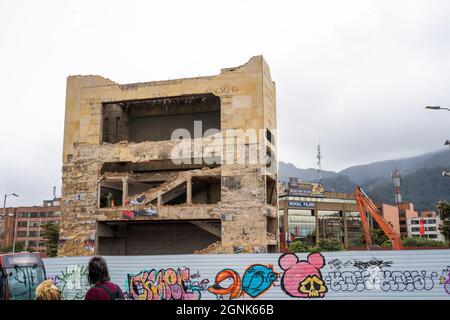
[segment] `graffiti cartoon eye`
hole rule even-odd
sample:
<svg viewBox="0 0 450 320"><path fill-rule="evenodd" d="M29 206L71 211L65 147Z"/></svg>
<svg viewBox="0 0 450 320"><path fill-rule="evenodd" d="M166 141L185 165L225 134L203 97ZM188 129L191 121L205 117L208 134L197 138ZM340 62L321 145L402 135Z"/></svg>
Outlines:
<svg viewBox="0 0 450 320"><path fill-rule="evenodd" d="M269 275L269 280L272 282L278 278L276 274L272 273Z"/></svg>
<svg viewBox="0 0 450 320"><path fill-rule="evenodd" d="M321 289L321 285L315 282L313 284L314 289L318 291Z"/></svg>
<svg viewBox="0 0 450 320"><path fill-rule="evenodd" d="M308 283L304 284L304 288L305 290L310 291L311 289L311 283L310 282L306 282Z"/></svg>
<svg viewBox="0 0 450 320"><path fill-rule="evenodd" d="M133 284L133 290L136 294L140 295L144 293L144 290L143 283L139 281L134 281Z"/></svg>

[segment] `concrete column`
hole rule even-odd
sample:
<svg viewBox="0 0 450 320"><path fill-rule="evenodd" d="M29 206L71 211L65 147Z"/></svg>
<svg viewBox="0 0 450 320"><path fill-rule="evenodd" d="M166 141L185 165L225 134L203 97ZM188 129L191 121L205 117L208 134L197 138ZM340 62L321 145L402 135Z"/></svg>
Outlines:
<svg viewBox="0 0 450 320"><path fill-rule="evenodd" d="M318 211L317 209L313 209L314 214L315 218L316 228L316 244L319 244L320 240L320 233L319 224Z"/></svg>
<svg viewBox="0 0 450 320"><path fill-rule="evenodd" d="M289 207L288 205L289 201L285 200L284 203L284 210L283 225L284 231L285 233L289 232Z"/></svg>
<svg viewBox="0 0 450 320"><path fill-rule="evenodd" d="M95 233L94 251L95 256L97 254L98 254L99 237L99 224L100 223L96 222Z"/></svg>
<svg viewBox="0 0 450 320"><path fill-rule="evenodd" d="M288 200L284 200L284 206L283 211L284 209L283 222L283 227L284 231L283 238L284 236L283 242L285 245L285 247L287 247L286 240L286 235L289 231L289 215L288 204Z"/></svg>
<svg viewBox="0 0 450 320"><path fill-rule="evenodd" d="M162 197L161 193L158 193L157 201L157 205L158 207L162 205Z"/></svg>
<svg viewBox="0 0 450 320"><path fill-rule="evenodd" d="M186 180L186 187L187 187L186 191L187 195L186 200L187 204L192 204L192 176L188 176Z"/></svg>
<svg viewBox="0 0 450 320"><path fill-rule="evenodd" d="M344 228L344 245L345 249L348 249L348 232L347 219L346 215L347 213L346 211L342 211L343 224Z"/></svg>
<svg viewBox="0 0 450 320"><path fill-rule="evenodd" d="M101 206L101 181L103 180L99 180L97 186L97 208L100 208Z"/></svg>
<svg viewBox="0 0 450 320"><path fill-rule="evenodd" d="M122 206L124 206L127 198L128 196L128 176L122 178L122 188L123 192L122 197Z"/></svg>

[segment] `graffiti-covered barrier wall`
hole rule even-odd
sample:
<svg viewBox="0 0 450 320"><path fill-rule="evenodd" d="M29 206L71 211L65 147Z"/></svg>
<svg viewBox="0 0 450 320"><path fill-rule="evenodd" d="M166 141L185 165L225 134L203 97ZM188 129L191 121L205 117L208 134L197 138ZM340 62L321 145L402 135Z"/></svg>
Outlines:
<svg viewBox="0 0 450 320"><path fill-rule="evenodd" d="M418 251L370 251L282 254L187 255L147 256L106 256L112 281L120 285L129 300L161 300L178 299L182 300L217 299L399 299L450 299L450 250L422 250ZM64 299L83 299L88 287L86 267L90 257L44 258L47 277L53 279L61 290Z"/></svg>

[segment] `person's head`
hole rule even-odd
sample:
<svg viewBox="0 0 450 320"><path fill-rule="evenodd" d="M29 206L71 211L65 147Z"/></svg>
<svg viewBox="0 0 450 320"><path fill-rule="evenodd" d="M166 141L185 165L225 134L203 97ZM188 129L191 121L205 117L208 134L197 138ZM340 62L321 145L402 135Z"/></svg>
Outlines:
<svg viewBox="0 0 450 320"><path fill-rule="evenodd" d="M40 283L36 289L36 300L61 300L61 291L54 284L52 280L46 280L41 283Z"/></svg>
<svg viewBox="0 0 450 320"><path fill-rule="evenodd" d="M110 278L106 261L101 257L99 256L94 256L94 257L90 259L88 266L88 279L90 284L96 284L101 282L110 281Z"/></svg>

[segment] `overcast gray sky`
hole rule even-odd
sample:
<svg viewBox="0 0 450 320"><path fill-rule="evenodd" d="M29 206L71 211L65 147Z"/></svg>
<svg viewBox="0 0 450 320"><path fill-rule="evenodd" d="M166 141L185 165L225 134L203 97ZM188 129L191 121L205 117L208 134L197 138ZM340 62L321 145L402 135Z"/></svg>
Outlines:
<svg viewBox="0 0 450 320"><path fill-rule="evenodd" d="M32 205L52 196L52 186L56 185L60 195L66 76L73 74L98 74L120 83L159 80L218 74L221 68L242 65L252 56L262 54L271 68L271 75L277 86L277 112L279 132L279 159L304 168L316 166L315 153L320 131L324 170L340 170L352 165L415 155L444 148L443 143L450 135L450 111L425 111L424 106L430 104L450 106L450 0L397 1L207 1L0 1L0 194L16 192L21 198L8 198L8 205Z"/></svg>

